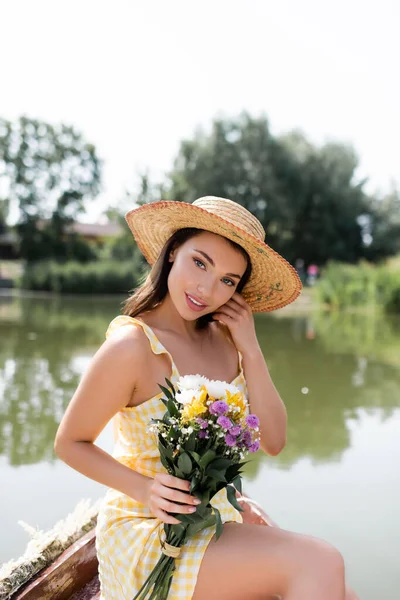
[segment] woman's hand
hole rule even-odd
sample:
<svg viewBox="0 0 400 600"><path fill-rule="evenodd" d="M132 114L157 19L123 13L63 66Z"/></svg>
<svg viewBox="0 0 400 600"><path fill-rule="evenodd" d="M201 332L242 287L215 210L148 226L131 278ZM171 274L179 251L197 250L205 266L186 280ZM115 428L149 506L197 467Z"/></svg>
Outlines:
<svg viewBox="0 0 400 600"><path fill-rule="evenodd" d="M243 355L247 353L253 353L259 350L259 346L255 330L254 318L251 308L239 293L235 292L230 300L219 308L213 315L213 319L218 321L227 326L233 341L236 347Z"/></svg>
<svg viewBox="0 0 400 600"><path fill-rule="evenodd" d="M168 524L178 524L181 522L168 513L174 513L189 514L195 512L195 505L200 504L200 500L197 498L188 494L190 487L190 482L173 476L166 473L159 473L150 481L146 495L146 503L155 517Z"/></svg>

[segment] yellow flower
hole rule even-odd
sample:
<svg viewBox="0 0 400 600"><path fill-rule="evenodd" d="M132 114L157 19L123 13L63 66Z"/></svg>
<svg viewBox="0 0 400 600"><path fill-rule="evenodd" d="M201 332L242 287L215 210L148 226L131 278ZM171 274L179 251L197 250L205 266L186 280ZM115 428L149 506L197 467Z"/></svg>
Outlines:
<svg viewBox="0 0 400 600"><path fill-rule="evenodd" d="M187 422L202 414L203 414L207 411L206 400L208 395L205 386L200 387L201 392L198 398L194 397L193 402L186 404L182 412L182 421Z"/></svg>
<svg viewBox="0 0 400 600"><path fill-rule="evenodd" d="M233 394L226 390L226 398L225 400L229 406L231 415L230 416L236 420L244 417L246 413L247 404L243 394L239 392ZM234 408L239 408L239 411L233 411Z"/></svg>

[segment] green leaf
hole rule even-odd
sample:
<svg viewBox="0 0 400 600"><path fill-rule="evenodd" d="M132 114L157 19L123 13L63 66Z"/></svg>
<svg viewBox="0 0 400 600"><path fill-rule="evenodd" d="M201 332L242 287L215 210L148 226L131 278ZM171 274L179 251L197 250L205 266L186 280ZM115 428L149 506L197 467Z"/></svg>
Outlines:
<svg viewBox="0 0 400 600"><path fill-rule="evenodd" d="M166 447L163 442L162 443L160 439L159 448L160 454L166 457L170 460L173 461L173 452L171 448L170 447Z"/></svg>
<svg viewBox="0 0 400 600"><path fill-rule="evenodd" d="M218 540L223 530L223 525L220 513L218 509L214 507L213 507L215 515L216 521L216 540Z"/></svg>
<svg viewBox="0 0 400 600"><path fill-rule="evenodd" d="M171 470L174 471L174 469L173 465L164 455L160 454L160 459L162 464L169 473L171 473Z"/></svg>
<svg viewBox="0 0 400 600"><path fill-rule="evenodd" d="M198 523L199 519L196 517L196 513L192 514L174 513L167 513L170 514L180 521L185 524L191 524Z"/></svg>
<svg viewBox="0 0 400 600"><path fill-rule="evenodd" d="M160 388L164 394L169 400L173 401L174 399L174 398L169 389L164 386L163 386L160 384L158 384Z"/></svg>
<svg viewBox="0 0 400 600"><path fill-rule="evenodd" d="M197 439L197 432L193 432L189 437L185 443L184 445L186 450L189 452L191 452L195 450Z"/></svg>
<svg viewBox="0 0 400 600"><path fill-rule="evenodd" d="M224 470L228 468L228 467L232 466L232 459L222 458L218 458L209 463L207 471L210 467L211 469Z"/></svg>
<svg viewBox="0 0 400 600"><path fill-rule="evenodd" d="M211 461L215 458L216 454L214 450L208 449L205 453L201 458L199 462L200 466L204 469L206 468Z"/></svg>
<svg viewBox="0 0 400 600"><path fill-rule="evenodd" d="M174 386L168 378L165 378L165 380L167 384L171 390L172 393L175 397L176 391Z"/></svg>
<svg viewBox="0 0 400 600"><path fill-rule="evenodd" d="M198 504L200 505L196 506L196 513L192 513L195 514L196 514L203 519L207 518L211 513L211 507L207 506L204 504Z"/></svg>
<svg viewBox="0 0 400 600"><path fill-rule="evenodd" d="M235 487L237 491L241 494L242 494L242 480L240 476L238 474L232 481L232 483Z"/></svg>
<svg viewBox="0 0 400 600"><path fill-rule="evenodd" d="M181 479L186 479L186 477L184 473L179 469L177 465L174 464L174 468L175 476Z"/></svg>
<svg viewBox="0 0 400 600"><path fill-rule="evenodd" d="M223 472L215 469L207 469L207 476L210 477L211 477L217 481L226 483L226 480Z"/></svg>
<svg viewBox="0 0 400 600"><path fill-rule="evenodd" d="M214 514L209 515L206 519L202 520L197 523L189 525L188 529L187 530L187 538L189 538L206 528L215 525L216 521L216 518Z"/></svg>
<svg viewBox="0 0 400 600"><path fill-rule="evenodd" d="M197 488L198 487L201 480L200 479L198 476L195 476L191 478L190 487L190 493L193 493Z"/></svg>
<svg viewBox="0 0 400 600"><path fill-rule="evenodd" d="M169 413L171 417L178 417L179 415L179 411L176 406L173 400L169 399L167 403L167 408Z"/></svg>
<svg viewBox="0 0 400 600"><path fill-rule="evenodd" d="M197 464L201 463L200 462L201 457L200 456L197 452L191 451L189 452L192 457Z"/></svg>
<svg viewBox="0 0 400 600"><path fill-rule="evenodd" d="M225 474L227 481L230 482L237 476L240 471L241 465L242 464L237 463L228 467Z"/></svg>
<svg viewBox="0 0 400 600"><path fill-rule="evenodd" d="M208 489L200 489L202 490L195 491L194 494L197 498L199 498L204 505L208 505L208 504L210 501L210 495L211 491Z"/></svg>
<svg viewBox="0 0 400 600"><path fill-rule="evenodd" d="M229 501L234 508L240 512L243 512L243 509L237 501L235 488L230 485L229 484L226 488L228 501Z"/></svg>
<svg viewBox="0 0 400 600"><path fill-rule="evenodd" d="M189 475L191 473L192 469L192 462L189 455L185 452L179 456L178 461L178 467L185 475Z"/></svg>

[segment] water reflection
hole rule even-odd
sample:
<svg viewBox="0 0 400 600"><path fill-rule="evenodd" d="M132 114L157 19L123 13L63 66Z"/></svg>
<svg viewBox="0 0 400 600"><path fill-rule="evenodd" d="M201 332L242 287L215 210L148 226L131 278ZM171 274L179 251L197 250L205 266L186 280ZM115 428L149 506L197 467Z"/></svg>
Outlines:
<svg viewBox="0 0 400 600"><path fill-rule="evenodd" d="M359 409L372 410L381 409L382 418L388 419L399 405L400 385L400 321L356 315L341 315L326 313L305 317L287 317L280 319L265 315L256 318L258 335L272 375L288 410L288 443L283 452L272 459L282 467L288 468L301 458L308 457L315 463L337 461L350 443L350 421L359 418ZM8 300L0 298L0 391L2 400L0 406L0 454L6 455L11 466L54 460L53 441L59 421L91 357L101 343L108 323L119 311L121 298L57 298L28 298ZM248 467L248 477L255 477L261 460L266 460L260 454Z"/></svg>

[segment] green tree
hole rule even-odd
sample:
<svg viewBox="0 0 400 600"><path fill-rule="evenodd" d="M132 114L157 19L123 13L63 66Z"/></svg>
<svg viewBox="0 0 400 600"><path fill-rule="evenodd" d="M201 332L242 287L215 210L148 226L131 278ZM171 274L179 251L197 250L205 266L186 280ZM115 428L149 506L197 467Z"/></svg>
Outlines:
<svg viewBox="0 0 400 600"><path fill-rule="evenodd" d="M373 208L368 223L368 232L371 242L368 247L366 255L369 260L376 261L392 255L400 253L400 192L394 185L389 193L382 198L372 198L371 201Z"/></svg>
<svg viewBox="0 0 400 600"><path fill-rule="evenodd" d="M215 119L210 132L197 131L193 137L182 142L169 178L168 197L177 200L191 202L197 197L210 194L234 199L253 213L262 223L266 232L266 242L292 262L298 257L304 258L306 264L313 262L321 265L331 259L353 262L368 255L364 223L374 215L374 207L363 190L364 181L357 182L355 175L359 160L351 147L336 143L329 143L317 148L299 132L277 137L272 134L266 117L254 118L244 112L236 119Z"/></svg>
<svg viewBox="0 0 400 600"><path fill-rule="evenodd" d="M72 127L62 124L54 125L23 116L14 123L0 118L0 179L7 191L7 199L19 210L19 219L16 227L20 237L20 256L28 260L34 260L51 257L57 259L80 258L90 258L91 252L86 243L77 236L70 232L68 227L85 209L84 204L87 199L92 198L99 192L101 175L101 164L96 154L95 147L84 140L81 134Z"/></svg>
<svg viewBox="0 0 400 600"><path fill-rule="evenodd" d="M148 172L138 174L139 181L137 187L132 191L126 191L124 198L117 205L109 207L105 213L108 219L112 222L118 223L121 227L122 233L106 243L101 255L102 258L120 260L132 260L138 272L141 272L148 267L147 263L140 251L125 220L124 215L130 210L136 206L160 200L166 197L165 184L153 183Z"/></svg>
<svg viewBox="0 0 400 600"><path fill-rule="evenodd" d="M0 198L0 235L5 233L8 229L7 224L7 219L9 211L9 204L8 199Z"/></svg>

